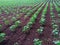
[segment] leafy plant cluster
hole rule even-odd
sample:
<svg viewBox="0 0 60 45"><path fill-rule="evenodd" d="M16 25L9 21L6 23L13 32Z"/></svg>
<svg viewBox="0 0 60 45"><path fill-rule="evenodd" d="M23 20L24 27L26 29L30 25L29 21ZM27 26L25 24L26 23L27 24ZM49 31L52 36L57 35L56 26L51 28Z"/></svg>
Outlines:
<svg viewBox="0 0 60 45"><path fill-rule="evenodd" d="M60 40L57 40L52 42L55 43L53 44L60 45Z"/></svg>
<svg viewBox="0 0 60 45"><path fill-rule="evenodd" d="M40 11L44 5L42 5L34 14L30 19L31 20L27 23L28 24L24 26L22 32L25 32L29 30L30 28L31 26L32 28L32 24L36 22L35 21Z"/></svg>
<svg viewBox="0 0 60 45"><path fill-rule="evenodd" d="M0 24L0 31L2 31L2 24Z"/></svg>
<svg viewBox="0 0 60 45"><path fill-rule="evenodd" d="M45 15L47 11L48 4L46 4L46 6L44 10L43 11L40 21L39 21L41 25L44 25L45 23Z"/></svg>
<svg viewBox="0 0 60 45"><path fill-rule="evenodd" d="M26 16L28 16L34 13L39 7L42 3L41 4L36 6L37 7L34 7L30 10L27 12Z"/></svg>
<svg viewBox="0 0 60 45"><path fill-rule="evenodd" d="M57 3L54 2L55 7L59 15L60 12L60 9L57 4Z"/></svg>
<svg viewBox="0 0 60 45"><path fill-rule="evenodd" d="M52 34L54 37L58 37L59 33L58 26L56 23L55 16L53 12L52 7L54 5L50 4L51 5L50 8L51 13L50 11L51 14L52 22L52 27L53 29Z"/></svg>
<svg viewBox="0 0 60 45"><path fill-rule="evenodd" d="M42 34L44 30L44 27L39 27L41 28L37 29L37 32L40 34Z"/></svg>
<svg viewBox="0 0 60 45"><path fill-rule="evenodd" d="M36 39L33 40L34 44L35 45L42 45L42 40Z"/></svg>
<svg viewBox="0 0 60 45"><path fill-rule="evenodd" d="M14 25L10 26L10 30L12 31L16 31L15 30L21 23L21 21L19 20L15 22Z"/></svg>
<svg viewBox="0 0 60 45"><path fill-rule="evenodd" d="M0 33L0 44L3 40L4 42L4 39L6 35L5 33Z"/></svg>

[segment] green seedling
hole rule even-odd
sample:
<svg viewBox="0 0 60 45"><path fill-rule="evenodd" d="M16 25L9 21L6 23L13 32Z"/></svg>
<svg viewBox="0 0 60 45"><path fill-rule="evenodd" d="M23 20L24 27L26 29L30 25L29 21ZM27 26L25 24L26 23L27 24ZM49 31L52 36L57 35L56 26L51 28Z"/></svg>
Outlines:
<svg viewBox="0 0 60 45"><path fill-rule="evenodd" d="M12 25L11 27L10 25L10 30L12 31L16 31L15 30L17 26L16 25Z"/></svg>
<svg viewBox="0 0 60 45"><path fill-rule="evenodd" d="M6 35L5 33L0 33L0 44L3 40L4 42L4 39Z"/></svg>
<svg viewBox="0 0 60 45"><path fill-rule="evenodd" d="M25 32L29 30L29 26L24 26L22 32Z"/></svg>
<svg viewBox="0 0 60 45"><path fill-rule="evenodd" d="M45 19L43 18L42 17L40 21L41 25L44 25L45 23Z"/></svg>
<svg viewBox="0 0 60 45"><path fill-rule="evenodd" d="M21 24L21 20L20 22L19 20L15 22L15 25L18 26Z"/></svg>
<svg viewBox="0 0 60 45"><path fill-rule="evenodd" d="M37 31L39 34L43 34L42 33L44 29L43 27L39 27L41 28L37 29Z"/></svg>
<svg viewBox="0 0 60 45"><path fill-rule="evenodd" d="M53 30L52 33L54 36L54 37L58 37L59 33L59 30L57 28Z"/></svg>
<svg viewBox="0 0 60 45"><path fill-rule="evenodd" d="M60 40L56 40L58 41L53 41L54 44L59 45L60 45Z"/></svg>
<svg viewBox="0 0 60 45"><path fill-rule="evenodd" d="M9 25L10 21L9 23L9 20L5 20L4 23L7 25Z"/></svg>
<svg viewBox="0 0 60 45"><path fill-rule="evenodd" d="M42 41L38 39L34 39L34 41L33 39L34 45L42 45Z"/></svg>
<svg viewBox="0 0 60 45"><path fill-rule="evenodd" d="M34 23L30 22L28 24L31 28L31 25Z"/></svg>
<svg viewBox="0 0 60 45"><path fill-rule="evenodd" d="M13 18L10 20L15 21L17 20L16 17L11 17Z"/></svg>
<svg viewBox="0 0 60 45"><path fill-rule="evenodd" d="M53 27L53 29L58 28L58 25L55 24L51 27Z"/></svg>
<svg viewBox="0 0 60 45"><path fill-rule="evenodd" d="M14 45L19 45L19 43L17 42L15 42Z"/></svg>
<svg viewBox="0 0 60 45"><path fill-rule="evenodd" d="M2 24L0 24L0 32L2 29Z"/></svg>

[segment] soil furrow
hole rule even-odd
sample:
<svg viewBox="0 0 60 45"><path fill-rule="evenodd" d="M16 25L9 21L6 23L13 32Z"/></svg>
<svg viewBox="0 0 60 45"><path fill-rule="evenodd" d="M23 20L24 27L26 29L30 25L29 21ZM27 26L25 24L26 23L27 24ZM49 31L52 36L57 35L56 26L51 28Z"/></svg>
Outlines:
<svg viewBox="0 0 60 45"><path fill-rule="evenodd" d="M46 15L46 25L44 27L43 35L44 33L43 40L43 44L41 45L53 45L52 40L52 34L51 36L52 28L51 22L50 9L50 3L48 3L48 9Z"/></svg>

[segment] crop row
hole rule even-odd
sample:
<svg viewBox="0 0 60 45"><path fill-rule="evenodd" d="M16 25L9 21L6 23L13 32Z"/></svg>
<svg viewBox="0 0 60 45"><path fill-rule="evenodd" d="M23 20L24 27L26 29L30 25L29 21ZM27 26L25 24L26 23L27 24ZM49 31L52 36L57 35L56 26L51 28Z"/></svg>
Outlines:
<svg viewBox="0 0 60 45"><path fill-rule="evenodd" d="M12 20L16 22L14 23L11 27L10 25L10 30L13 31L19 26L20 26L21 22L22 21L18 20L14 17L11 19L14 19ZM0 41L1 43L4 39L6 35L5 33L0 33L2 35L0 37L1 41ZM37 8L34 8L33 12L34 11L37 9L38 9L39 6L35 7ZM10 23L8 21L4 19L4 20L6 23L6 24ZM0 25L0 32L2 29L2 25ZM35 16L37 15L34 15L34 17ZM35 13L37 14L37 12ZM29 12L30 12L30 11L29 10ZM37 17L35 17L35 18L36 18ZM18 21L16 21L16 20L17 20Z"/></svg>

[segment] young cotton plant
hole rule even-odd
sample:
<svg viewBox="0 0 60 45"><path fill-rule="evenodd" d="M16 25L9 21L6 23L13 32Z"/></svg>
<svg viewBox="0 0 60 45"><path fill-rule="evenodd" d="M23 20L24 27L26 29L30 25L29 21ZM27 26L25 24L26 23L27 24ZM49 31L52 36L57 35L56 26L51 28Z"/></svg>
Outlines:
<svg viewBox="0 0 60 45"><path fill-rule="evenodd" d="M54 44L59 45L60 45L60 40L56 40L58 41L53 41Z"/></svg>
<svg viewBox="0 0 60 45"><path fill-rule="evenodd" d="M2 14L2 10L0 8L0 14Z"/></svg>
<svg viewBox="0 0 60 45"><path fill-rule="evenodd" d="M17 42L15 42L14 45L19 45L19 43Z"/></svg>
<svg viewBox="0 0 60 45"><path fill-rule="evenodd" d="M54 19L53 21L52 19L52 26L56 24Z"/></svg>
<svg viewBox="0 0 60 45"><path fill-rule="evenodd" d="M52 33L54 37L58 37L59 33L59 31L56 27L52 32Z"/></svg>
<svg viewBox="0 0 60 45"><path fill-rule="evenodd" d="M34 45L42 45L42 41L38 39L34 39L34 41L33 39Z"/></svg>
<svg viewBox="0 0 60 45"><path fill-rule="evenodd" d="M30 20L26 26L24 26L22 32L24 32L28 31L31 27L33 23L35 23L37 17L39 12L40 12L40 8L39 8L30 19ZM41 8L42 8L42 7L41 6Z"/></svg>
<svg viewBox="0 0 60 45"><path fill-rule="evenodd" d="M9 12L7 10L3 11L7 14L9 14Z"/></svg>
<svg viewBox="0 0 60 45"><path fill-rule="evenodd" d="M60 17L60 14L57 15Z"/></svg>
<svg viewBox="0 0 60 45"><path fill-rule="evenodd" d="M3 20L3 22L7 19L2 16Z"/></svg>
<svg viewBox="0 0 60 45"><path fill-rule="evenodd" d="M0 24L0 32L2 29L2 24Z"/></svg>
<svg viewBox="0 0 60 45"><path fill-rule="evenodd" d="M55 24L53 25L52 26L53 29L58 28L58 25Z"/></svg>
<svg viewBox="0 0 60 45"><path fill-rule="evenodd" d="M19 20L15 22L15 25L18 26L21 24L21 21Z"/></svg>
<svg viewBox="0 0 60 45"><path fill-rule="evenodd" d="M10 24L9 20L6 20L3 22L7 25L9 25Z"/></svg>
<svg viewBox="0 0 60 45"><path fill-rule="evenodd" d="M52 22L52 26L56 24L55 22Z"/></svg>
<svg viewBox="0 0 60 45"><path fill-rule="evenodd" d="M3 40L4 42L4 39L6 35L5 33L0 33L0 44Z"/></svg>
<svg viewBox="0 0 60 45"><path fill-rule="evenodd" d="M30 20L30 22L34 23L35 21L35 17L32 17Z"/></svg>
<svg viewBox="0 0 60 45"><path fill-rule="evenodd" d="M29 30L33 23L34 23L37 16L34 14L30 20L30 22L27 22L29 23L25 26L24 26L22 31L25 32Z"/></svg>
<svg viewBox="0 0 60 45"><path fill-rule="evenodd" d="M29 30L29 28L30 30L29 25L25 25L27 26L24 26L22 32L25 32Z"/></svg>
<svg viewBox="0 0 60 45"><path fill-rule="evenodd" d="M44 27L39 27L41 28L37 29L37 31L39 34L43 34L42 33L44 29Z"/></svg>
<svg viewBox="0 0 60 45"><path fill-rule="evenodd" d="M42 15L41 18L45 18L45 15Z"/></svg>
<svg viewBox="0 0 60 45"><path fill-rule="evenodd" d="M14 25L10 26L10 30L12 31L16 31L15 30L21 23L21 21L17 20L19 21L16 21Z"/></svg>
<svg viewBox="0 0 60 45"><path fill-rule="evenodd" d="M57 7L56 10L57 8L58 13L60 13L60 8Z"/></svg>
<svg viewBox="0 0 60 45"><path fill-rule="evenodd" d="M20 15L18 14L16 14L16 18L20 18ZM15 20L16 20L16 19L15 18Z"/></svg>
<svg viewBox="0 0 60 45"><path fill-rule="evenodd" d="M31 27L33 23L34 22L30 22L26 25L30 25L28 26Z"/></svg>
<svg viewBox="0 0 60 45"><path fill-rule="evenodd" d="M11 17L13 18L10 20L15 21L17 20L16 17Z"/></svg>
<svg viewBox="0 0 60 45"><path fill-rule="evenodd" d="M46 14L47 10L46 9L42 11L44 12L41 14Z"/></svg>
<svg viewBox="0 0 60 45"><path fill-rule="evenodd" d="M55 17L54 15L55 14L51 15L52 19L56 18Z"/></svg>
<svg viewBox="0 0 60 45"><path fill-rule="evenodd" d="M40 23L42 25L46 24L45 23L45 18L41 18Z"/></svg>
<svg viewBox="0 0 60 45"><path fill-rule="evenodd" d="M17 26L16 25L12 25L11 27L10 25L10 30L12 31L16 31L15 30Z"/></svg>

